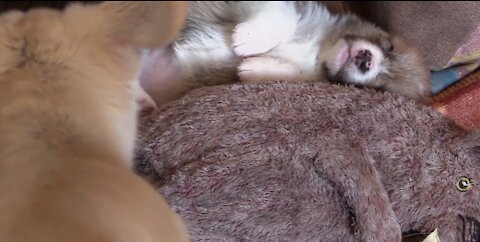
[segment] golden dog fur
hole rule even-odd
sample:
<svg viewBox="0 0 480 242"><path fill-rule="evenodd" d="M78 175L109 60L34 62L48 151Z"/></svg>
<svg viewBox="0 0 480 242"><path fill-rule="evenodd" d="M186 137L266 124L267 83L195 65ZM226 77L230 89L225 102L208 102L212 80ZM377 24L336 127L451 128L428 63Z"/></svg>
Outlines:
<svg viewBox="0 0 480 242"><path fill-rule="evenodd" d="M71 5L62 12L45 9L37 9L24 13L14 11L0 15L0 238L1 242L77 242L98 242L187 241L188 237L183 222L171 209L162 197L145 181L133 173L131 169L137 122L137 106L134 100L140 61L140 48L151 48L164 46L175 38L183 24L188 4L184 2L106 2L94 5Z"/></svg>

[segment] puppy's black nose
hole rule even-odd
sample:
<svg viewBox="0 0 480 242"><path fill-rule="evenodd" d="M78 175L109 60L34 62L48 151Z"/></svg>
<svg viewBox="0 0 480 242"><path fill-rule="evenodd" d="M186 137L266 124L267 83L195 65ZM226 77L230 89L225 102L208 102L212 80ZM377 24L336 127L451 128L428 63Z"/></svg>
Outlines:
<svg viewBox="0 0 480 242"><path fill-rule="evenodd" d="M355 57L355 63L359 70L363 73L364 73L370 70L371 66L372 54L369 50L360 50Z"/></svg>

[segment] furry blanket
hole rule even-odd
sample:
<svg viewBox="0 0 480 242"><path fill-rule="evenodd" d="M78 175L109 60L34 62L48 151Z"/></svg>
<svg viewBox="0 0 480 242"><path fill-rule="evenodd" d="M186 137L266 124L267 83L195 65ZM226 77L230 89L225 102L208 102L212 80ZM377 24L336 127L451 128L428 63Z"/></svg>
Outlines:
<svg viewBox="0 0 480 242"><path fill-rule="evenodd" d="M193 241L400 241L402 233L414 231L429 233L438 228L441 241L479 241L480 198L477 183L480 179L477 146L480 136L467 132L431 109L394 94L376 92L371 90L321 84L274 83L207 87L191 92L183 98L161 107L158 111L144 115L141 124L138 154L138 171L152 180L171 205L185 220Z"/></svg>

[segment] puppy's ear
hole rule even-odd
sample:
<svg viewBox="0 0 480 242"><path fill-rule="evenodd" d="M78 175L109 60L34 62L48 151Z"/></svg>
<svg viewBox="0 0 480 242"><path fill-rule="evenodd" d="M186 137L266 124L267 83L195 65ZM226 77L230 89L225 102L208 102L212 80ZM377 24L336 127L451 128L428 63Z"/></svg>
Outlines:
<svg viewBox="0 0 480 242"><path fill-rule="evenodd" d="M384 88L385 89L392 92L396 92L407 97L415 99L423 103L428 104L431 96L430 73L429 69L428 69L423 56L417 48L413 45L408 43L402 38L398 36L392 35L389 38L391 42L390 47L387 41L382 48L389 48L392 53L387 53L390 64L389 73L390 79L386 84Z"/></svg>
<svg viewBox="0 0 480 242"><path fill-rule="evenodd" d="M108 1L101 4L100 7L106 14L108 23L107 34L115 39L115 40L132 44L137 47L144 48L152 48L161 47L172 41L179 33L184 23L188 6L188 2L184 1Z"/></svg>
<svg viewBox="0 0 480 242"><path fill-rule="evenodd" d="M416 100L421 103L425 104L429 104L431 95L430 86L427 79L421 76L411 75L406 74L405 73L406 77L400 77L393 79L385 84L383 87L384 90L391 92L397 93L406 97Z"/></svg>

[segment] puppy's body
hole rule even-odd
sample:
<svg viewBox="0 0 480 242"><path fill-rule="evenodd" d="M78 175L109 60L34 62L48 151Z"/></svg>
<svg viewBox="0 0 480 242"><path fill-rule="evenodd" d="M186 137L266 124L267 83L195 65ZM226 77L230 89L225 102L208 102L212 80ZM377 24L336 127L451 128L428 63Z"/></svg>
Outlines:
<svg viewBox="0 0 480 242"><path fill-rule="evenodd" d="M186 6L184 2L148 3L114 2L91 6L74 5L61 12L43 9L33 10L27 13L13 12L0 16L0 53L2 57L0 70L0 241L18 242L29 241L45 242L76 241L187 241L187 236L183 223L160 196L143 180L130 170L136 132L137 107L135 100L140 54L137 48L150 48L163 46L173 39L182 24ZM158 21L155 27L149 21ZM141 31L152 32L143 35Z"/></svg>
<svg viewBox="0 0 480 242"><path fill-rule="evenodd" d="M200 2L192 2L186 24L179 39L168 49L156 50L147 57L142 79L143 85L158 103L164 103L177 98L190 90L201 86L229 83L239 79L244 82L295 81L327 81L384 89L420 100L429 94L428 73L418 52L399 38L391 35L375 26L352 15L339 16L333 15L322 5L317 2L292 1L262 2ZM171 75L165 76L156 72L165 68L173 70Z"/></svg>

